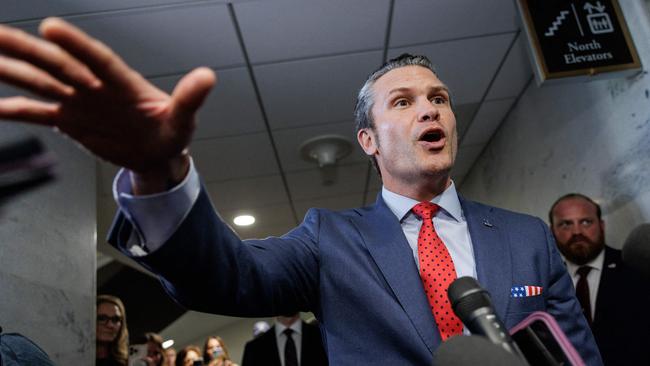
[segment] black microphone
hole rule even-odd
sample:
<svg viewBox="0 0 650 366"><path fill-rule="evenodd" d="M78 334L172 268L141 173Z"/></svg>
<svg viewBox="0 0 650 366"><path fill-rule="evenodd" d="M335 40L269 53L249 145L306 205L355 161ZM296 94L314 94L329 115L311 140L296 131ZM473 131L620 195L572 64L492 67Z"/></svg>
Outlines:
<svg viewBox="0 0 650 366"><path fill-rule="evenodd" d="M441 345L435 353L433 365L438 366L473 366L477 365L486 366L524 366L528 365L515 355L492 343L482 336L455 336L450 338Z"/></svg>
<svg viewBox="0 0 650 366"><path fill-rule="evenodd" d="M492 342L513 354L521 357L521 353L510 336L508 330L496 314L487 291L483 289L475 279L471 277L460 277L453 282L449 287L448 292L448 296L455 313L472 334L476 334L484 336Z"/></svg>
<svg viewBox="0 0 650 366"><path fill-rule="evenodd" d="M622 260L626 265L648 278L650 278L650 223L645 223L636 227L628 236L622 248Z"/></svg>

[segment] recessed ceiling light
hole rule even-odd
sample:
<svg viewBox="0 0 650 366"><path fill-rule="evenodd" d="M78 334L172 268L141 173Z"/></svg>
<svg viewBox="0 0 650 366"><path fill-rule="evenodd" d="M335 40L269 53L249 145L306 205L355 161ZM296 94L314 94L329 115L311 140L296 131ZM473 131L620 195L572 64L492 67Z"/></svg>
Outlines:
<svg viewBox="0 0 650 366"><path fill-rule="evenodd" d="M250 215L241 215L234 218L234 224L238 226L249 226L255 223L255 217L254 217Z"/></svg>
<svg viewBox="0 0 650 366"><path fill-rule="evenodd" d="M169 340L165 341L162 344L163 349L166 349L174 345L174 340L172 339Z"/></svg>

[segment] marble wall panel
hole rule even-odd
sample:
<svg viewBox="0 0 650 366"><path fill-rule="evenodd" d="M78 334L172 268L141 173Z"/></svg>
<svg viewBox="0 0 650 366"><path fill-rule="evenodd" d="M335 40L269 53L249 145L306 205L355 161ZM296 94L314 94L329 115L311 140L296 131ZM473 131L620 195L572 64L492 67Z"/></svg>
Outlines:
<svg viewBox="0 0 650 366"><path fill-rule="evenodd" d="M538 87L532 82L527 88L515 108L501 126L483 154L460 187L460 191L468 198L546 218L549 206L563 193L580 192L589 195L600 202L604 211L607 241L611 246L620 248L629 232L638 224L650 221L650 76L646 70L650 64L650 21L646 6L642 0L620 2L646 71L628 78Z"/></svg>

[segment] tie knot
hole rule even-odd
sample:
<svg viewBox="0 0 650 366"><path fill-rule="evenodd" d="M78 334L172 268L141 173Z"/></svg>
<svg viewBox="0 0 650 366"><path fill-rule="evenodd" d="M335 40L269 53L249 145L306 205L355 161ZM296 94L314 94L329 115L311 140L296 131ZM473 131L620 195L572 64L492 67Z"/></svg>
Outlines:
<svg viewBox="0 0 650 366"><path fill-rule="evenodd" d="M582 266L578 268L577 273L580 277L586 277L591 270L592 268L589 266Z"/></svg>
<svg viewBox="0 0 650 366"><path fill-rule="evenodd" d="M431 219L435 214L439 208L439 205L429 202L421 202L413 206L412 211L422 219Z"/></svg>
<svg viewBox="0 0 650 366"><path fill-rule="evenodd" d="M286 328L283 332L287 337L291 337L291 336L294 331L294 330L290 328Z"/></svg>

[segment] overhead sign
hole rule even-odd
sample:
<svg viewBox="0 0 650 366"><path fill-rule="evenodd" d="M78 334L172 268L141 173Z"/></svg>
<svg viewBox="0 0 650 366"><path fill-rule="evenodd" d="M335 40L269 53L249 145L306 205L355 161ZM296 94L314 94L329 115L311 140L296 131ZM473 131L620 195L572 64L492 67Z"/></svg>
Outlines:
<svg viewBox="0 0 650 366"><path fill-rule="evenodd" d="M641 68L641 64L617 0L517 0L524 27L529 43L529 48L533 55L536 77L539 84L548 80L572 77L576 78L595 77L614 77L637 73Z"/></svg>

